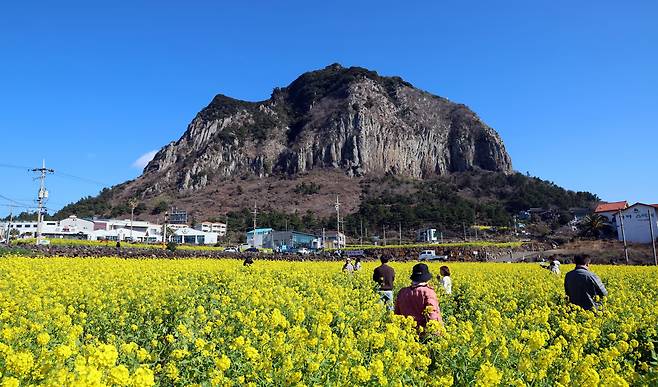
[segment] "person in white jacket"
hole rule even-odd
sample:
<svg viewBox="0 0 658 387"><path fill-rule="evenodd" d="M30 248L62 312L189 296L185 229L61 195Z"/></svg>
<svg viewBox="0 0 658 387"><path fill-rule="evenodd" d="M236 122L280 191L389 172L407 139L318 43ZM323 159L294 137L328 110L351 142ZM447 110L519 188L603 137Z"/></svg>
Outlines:
<svg viewBox="0 0 658 387"><path fill-rule="evenodd" d="M452 281L450 275L450 269L446 266L441 266L440 269L440 275L442 276L441 281L441 283L444 289L447 294L451 294L452 292Z"/></svg>

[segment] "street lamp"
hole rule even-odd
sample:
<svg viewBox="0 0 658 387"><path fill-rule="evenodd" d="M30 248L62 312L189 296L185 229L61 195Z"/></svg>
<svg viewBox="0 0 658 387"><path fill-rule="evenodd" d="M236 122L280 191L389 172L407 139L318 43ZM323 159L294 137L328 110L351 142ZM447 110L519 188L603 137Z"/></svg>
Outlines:
<svg viewBox="0 0 658 387"><path fill-rule="evenodd" d="M129 200L129 204L131 208L131 213L130 232L130 238L132 244L134 242L133 235L133 225L134 211L138 203L137 199L133 198Z"/></svg>

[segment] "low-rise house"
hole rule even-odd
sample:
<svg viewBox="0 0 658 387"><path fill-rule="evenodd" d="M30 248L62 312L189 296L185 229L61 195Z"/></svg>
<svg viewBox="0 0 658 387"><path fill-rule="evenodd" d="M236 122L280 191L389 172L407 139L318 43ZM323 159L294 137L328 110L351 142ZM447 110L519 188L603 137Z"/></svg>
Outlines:
<svg viewBox="0 0 658 387"><path fill-rule="evenodd" d="M225 236L227 232L227 226L225 223L217 222L202 222L194 226L194 229L206 232L213 232L217 233L221 236Z"/></svg>
<svg viewBox="0 0 658 387"><path fill-rule="evenodd" d="M418 232L417 237L417 241L419 242L434 243L438 241L438 237L437 230L434 228L427 228Z"/></svg>
<svg viewBox="0 0 658 387"><path fill-rule="evenodd" d="M72 215L67 218L60 221L58 224L62 231L69 232L81 232L86 235L90 235L94 230L94 222L90 220L79 218L74 215Z"/></svg>
<svg viewBox="0 0 658 387"><path fill-rule="evenodd" d="M251 247L259 248L263 248L266 240L268 238L269 234L273 232L273 228L257 228L254 230L248 231L246 234L246 243Z"/></svg>
<svg viewBox="0 0 658 387"><path fill-rule="evenodd" d="M296 231L273 231L267 235L262 247L271 248L278 252L295 251L301 248L311 249L315 249L317 246L318 237L312 234L304 233Z"/></svg>
<svg viewBox="0 0 658 387"><path fill-rule="evenodd" d="M43 237L50 238L79 239L89 239L90 230L84 228L80 228L67 224L61 225L59 221L43 221L41 224L41 233ZM21 221L17 222L12 222L6 226L13 233L22 238L31 238L36 237L38 230L38 222L34 221Z"/></svg>
<svg viewBox="0 0 658 387"><path fill-rule="evenodd" d="M168 240L181 244L209 245L213 245L217 243L219 234L214 232L206 232L187 227L188 228L183 228L177 229L174 233Z"/></svg>
<svg viewBox="0 0 658 387"><path fill-rule="evenodd" d="M115 228L117 229L103 230L98 230L94 231L92 235L92 239L100 241L104 240L113 241L130 242L128 241L137 242L147 242L147 233L143 231L133 230L128 229L130 228Z"/></svg>
<svg viewBox="0 0 658 387"><path fill-rule="evenodd" d="M324 235L324 248L335 249L342 248L346 246L346 235L341 232L331 231L327 231Z"/></svg>
<svg viewBox="0 0 658 387"><path fill-rule="evenodd" d="M603 216L608 219L608 222L614 222L616 216L619 212L628 208L628 201L620 201L616 202L608 202L604 203L604 202L598 204L593 213Z"/></svg>
<svg viewBox="0 0 658 387"><path fill-rule="evenodd" d="M576 223L580 221L586 217L587 216L591 214L591 209L587 208L571 207L573 208L569 208L569 213L573 216L572 223Z"/></svg>

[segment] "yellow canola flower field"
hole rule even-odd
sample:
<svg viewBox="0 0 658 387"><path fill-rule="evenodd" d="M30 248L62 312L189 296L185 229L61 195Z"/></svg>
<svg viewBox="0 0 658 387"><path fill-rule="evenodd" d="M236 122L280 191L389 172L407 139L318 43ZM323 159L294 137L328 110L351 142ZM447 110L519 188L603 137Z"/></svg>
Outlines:
<svg viewBox="0 0 658 387"><path fill-rule="evenodd" d="M0 258L0 386L38 385L59 386L113 386L194 385L212 386L319 385L468 385L597 386L658 385L658 368L655 347L658 343L658 270L653 267L594 267L611 293L600 312L587 312L566 304L563 294L563 278L531 264L450 263L454 283L452 296L437 290L446 327L431 324L421 340L411 319L392 315L379 302L370 277L375 264L367 262L361 272L350 275L340 272L341 262L278 262L257 260L252 268L234 260L124 260L113 258L87 259ZM396 290L407 285L412 263L392 263L397 273ZM439 263L429 263L433 273L438 273Z"/></svg>

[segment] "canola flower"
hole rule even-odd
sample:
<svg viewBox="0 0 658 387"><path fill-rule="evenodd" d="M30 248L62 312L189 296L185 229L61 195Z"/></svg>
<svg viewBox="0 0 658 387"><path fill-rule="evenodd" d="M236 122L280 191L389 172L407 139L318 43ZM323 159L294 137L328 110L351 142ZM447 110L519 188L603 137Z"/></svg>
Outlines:
<svg viewBox="0 0 658 387"><path fill-rule="evenodd" d="M376 264L366 263L363 270L350 275L340 272L341 262L301 262L259 261L249 268L234 260L126 260L111 258L88 259L7 257L0 260L0 386L39 385L54 386L255 385L337 385L453 385L614 386L658 384L658 361L655 348L658 343L658 269L651 267L594 267L611 293L598 312L586 312L565 302L562 278L531 264L452 263L453 295L445 295L434 278L445 325L430 323L421 340L412 319L393 315L379 304L369 275ZM412 263L392 263L397 272L396 290L407 285ZM430 263L432 272L438 273L438 263Z"/></svg>

